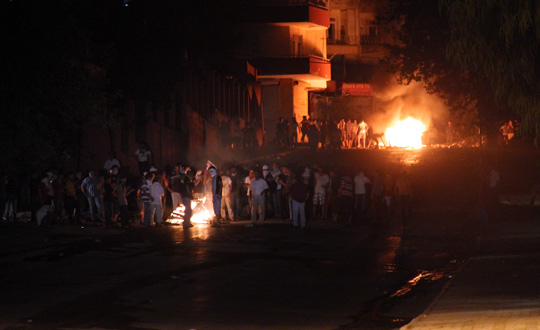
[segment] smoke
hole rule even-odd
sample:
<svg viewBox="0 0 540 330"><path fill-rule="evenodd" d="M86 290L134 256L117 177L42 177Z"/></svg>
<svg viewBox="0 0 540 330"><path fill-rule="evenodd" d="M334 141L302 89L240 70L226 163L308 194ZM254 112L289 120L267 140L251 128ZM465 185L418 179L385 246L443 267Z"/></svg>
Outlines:
<svg viewBox="0 0 540 330"><path fill-rule="evenodd" d="M374 110L371 115L367 117L368 122L376 133L381 133L399 121L411 117L421 121L425 127L428 127L434 122L444 121L449 116L449 110L443 99L434 94L427 93L423 83L414 81L407 85L401 85L397 83L395 79L386 77L383 83L373 84L372 89L372 94L374 98Z"/></svg>
<svg viewBox="0 0 540 330"><path fill-rule="evenodd" d="M208 161L219 171L224 170L228 168L233 165L237 165L249 163L256 161L257 159L248 153L241 150L231 150L227 147L223 145L223 150L226 152L208 152L201 154L193 155L189 155L188 162L190 164L197 169L204 169L208 167Z"/></svg>

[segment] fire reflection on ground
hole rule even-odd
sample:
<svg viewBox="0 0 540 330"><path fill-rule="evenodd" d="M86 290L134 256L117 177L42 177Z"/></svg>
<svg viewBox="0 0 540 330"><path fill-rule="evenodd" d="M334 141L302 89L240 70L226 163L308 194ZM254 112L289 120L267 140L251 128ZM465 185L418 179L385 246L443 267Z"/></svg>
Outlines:
<svg viewBox="0 0 540 330"><path fill-rule="evenodd" d="M396 151L396 160L397 158L399 164L408 167L421 164L420 163L421 157L423 155L421 150L419 149L411 149L403 150L404 149Z"/></svg>
<svg viewBox="0 0 540 330"><path fill-rule="evenodd" d="M186 241L192 238L197 238L205 240L209 237L209 225L214 215L213 211L208 210L208 209L205 205L205 199L196 199L192 200L191 205L193 213L191 218L191 222L194 226L188 230L183 232L189 232L189 237L183 237ZM185 210L185 205L180 205L177 209L173 211L169 217L166 222L172 225L182 225L184 220Z"/></svg>

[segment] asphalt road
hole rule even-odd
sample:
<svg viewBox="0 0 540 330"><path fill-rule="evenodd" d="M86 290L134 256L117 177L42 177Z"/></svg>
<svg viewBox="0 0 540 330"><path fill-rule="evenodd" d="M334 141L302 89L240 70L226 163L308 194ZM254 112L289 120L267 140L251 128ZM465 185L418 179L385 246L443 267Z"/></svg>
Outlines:
<svg viewBox="0 0 540 330"><path fill-rule="evenodd" d="M2 271L0 313L0 324L3 328L32 329L320 329L332 329L352 322L352 317L361 311L362 303L387 294L386 290L402 281L408 271L398 272L394 251L400 247L400 237L374 233L369 225L348 226L324 222L312 223L302 232L294 231L289 224L276 219L256 228L245 228L243 222L217 228L202 224L192 228L188 234L179 226L146 229L138 228L123 232L98 228L60 227L44 232L22 225L8 228L4 226L3 241L12 247L4 246L1 258Z"/></svg>

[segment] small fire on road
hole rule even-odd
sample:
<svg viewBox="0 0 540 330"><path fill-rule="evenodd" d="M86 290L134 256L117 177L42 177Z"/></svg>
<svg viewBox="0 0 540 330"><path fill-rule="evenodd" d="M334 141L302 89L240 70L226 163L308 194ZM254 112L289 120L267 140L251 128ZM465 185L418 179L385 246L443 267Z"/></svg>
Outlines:
<svg viewBox="0 0 540 330"><path fill-rule="evenodd" d="M191 201L192 214L191 221L192 224L206 224L210 223L214 215L213 212L210 211L204 206L206 198L201 199L195 199ZM174 224L182 224L184 220L185 211L185 207L182 203L177 209L173 211L169 218L167 222Z"/></svg>
<svg viewBox="0 0 540 330"><path fill-rule="evenodd" d="M388 128L385 133L386 138L389 146L396 147L421 148L425 145L422 144L422 136L426 129L425 125L420 121L416 119L410 117L406 119L398 122L393 126Z"/></svg>

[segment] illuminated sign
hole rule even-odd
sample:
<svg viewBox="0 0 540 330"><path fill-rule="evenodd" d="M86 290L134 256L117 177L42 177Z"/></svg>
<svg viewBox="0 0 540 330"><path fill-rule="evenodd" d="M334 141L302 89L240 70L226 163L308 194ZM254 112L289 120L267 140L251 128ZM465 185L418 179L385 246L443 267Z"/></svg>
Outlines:
<svg viewBox="0 0 540 330"><path fill-rule="evenodd" d="M371 87L369 83L343 83L342 86L342 94L354 96L371 96Z"/></svg>

